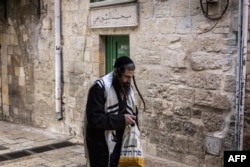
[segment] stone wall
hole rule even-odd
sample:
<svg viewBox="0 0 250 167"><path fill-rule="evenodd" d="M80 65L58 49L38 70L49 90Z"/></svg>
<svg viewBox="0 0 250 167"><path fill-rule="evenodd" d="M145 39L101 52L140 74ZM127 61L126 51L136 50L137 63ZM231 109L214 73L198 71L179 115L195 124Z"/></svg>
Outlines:
<svg viewBox="0 0 250 167"><path fill-rule="evenodd" d="M204 145L208 133L220 132L223 137L223 149L232 149L234 137L233 121L230 121L235 109L235 85L237 46L236 40L238 5L237 0L232 0L225 15L218 21L209 20L202 14L199 0L139 0L139 26L131 27L103 28L91 29L88 24L90 9L88 0L61 0L61 9L62 79L63 120L57 121L55 114L55 87L54 0L42 0L40 6L40 13L37 13L37 6L36 1L11 1L9 7L13 12L9 13L5 31L2 35L1 63L2 97L3 119L15 122L20 122L79 137L79 141L82 142L82 121L88 90L94 80L104 74L105 54L104 48L106 35L118 35L125 34L130 36L130 54L136 65L136 80L147 106L145 113L140 112L140 124L142 133L144 150L148 157L164 159L175 161L192 166L202 166L206 164L221 165L221 156L209 155ZM214 10L219 11L222 4L218 4ZM142 102L138 100L139 106L142 112Z"/></svg>
<svg viewBox="0 0 250 167"><path fill-rule="evenodd" d="M61 1L61 23L62 67L62 108L63 120L59 121L56 119L55 106L55 45L54 41L55 37L54 20L54 4L52 0L43 0L41 6L42 10L40 22L41 24L39 31L38 46L38 55L34 61L34 80L36 87L34 94L36 95L34 99L36 106L36 110L33 111L32 116L33 123L37 126L45 127L54 131L73 135L78 137L82 136L82 121L85 101L87 92L87 88L90 84L89 79L93 70L88 61L90 57L88 54L86 34L87 25L88 5L82 1Z"/></svg>
<svg viewBox="0 0 250 167"><path fill-rule="evenodd" d="M2 101L1 101L3 113L2 115L3 119L10 121L16 122L20 122L28 124L32 124L31 116L33 109L34 88L33 69L33 59L37 54L37 26L39 19L36 8L31 3L27 3L27 4L23 1L8 1L6 11L8 11L6 15L7 16L6 21L2 19L2 23L1 27L4 27L2 37L1 57L1 61Z"/></svg>

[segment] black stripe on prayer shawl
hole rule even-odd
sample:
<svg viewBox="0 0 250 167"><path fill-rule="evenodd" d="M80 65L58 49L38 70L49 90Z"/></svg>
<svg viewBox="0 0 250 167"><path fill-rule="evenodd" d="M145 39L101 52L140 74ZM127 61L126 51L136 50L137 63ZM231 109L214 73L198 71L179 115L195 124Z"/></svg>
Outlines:
<svg viewBox="0 0 250 167"><path fill-rule="evenodd" d="M127 106L127 112L129 112L131 114L135 115L135 113L131 107L129 106Z"/></svg>
<svg viewBox="0 0 250 167"><path fill-rule="evenodd" d="M110 111L109 110L106 114L108 115L111 114L118 113L119 110L117 108L116 110Z"/></svg>
<svg viewBox="0 0 250 167"><path fill-rule="evenodd" d="M117 102L117 104L110 106L107 108L107 113L115 113L119 111L119 105Z"/></svg>
<svg viewBox="0 0 250 167"><path fill-rule="evenodd" d="M118 103L111 106L108 106L107 109L111 109L119 107L119 104Z"/></svg>

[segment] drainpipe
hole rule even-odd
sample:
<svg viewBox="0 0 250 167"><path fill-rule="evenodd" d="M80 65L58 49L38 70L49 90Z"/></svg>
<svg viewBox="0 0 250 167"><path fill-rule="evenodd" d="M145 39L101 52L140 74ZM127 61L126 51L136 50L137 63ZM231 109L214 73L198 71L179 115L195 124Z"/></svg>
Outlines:
<svg viewBox="0 0 250 167"><path fill-rule="evenodd" d="M249 12L248 8L249 4L249 0L239 0L239 4L238 23L238 49L237 64L237 68L236 89L236 113L235 134L235 149L238 150L243 150L243 142L244 122L244 115L245 95L246 74L246 68L247 48L248 27L248 12Z"/></svg>
<svg viewBox="0 0 250 167"><path fill-rule="evenodd" d="M60 24L61 26L60 19L61 19L60 12L60 0L56 0L54 1L55 13L55 97L56 105L55 103L56 111L56 116L58 120L59 120L63 119L61 110L62 106L62 101L61 94L62 90L61 85L61 42L60 44L61 38L60 40L61 33L61 29Z"/></svg>

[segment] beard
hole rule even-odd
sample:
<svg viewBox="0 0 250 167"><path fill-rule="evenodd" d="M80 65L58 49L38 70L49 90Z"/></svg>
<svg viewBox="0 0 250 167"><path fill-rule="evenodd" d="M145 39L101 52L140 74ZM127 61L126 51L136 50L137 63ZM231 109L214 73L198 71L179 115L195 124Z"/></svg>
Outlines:
<svg viewBox="0 0 250 167"><path fill-rule="evenodd" d="M124 87L125 95L128 96L129 95L131 87L131 84L129 83L122 83L123 89Z"/></svg>
<svg viewBox="0 0 250 167"><path fill-rule="evenodd" d="M128 96L130 92L131 86L132 85L128 82L121 82L118 76L114 76L112 83L112 84L117 92L119 92L125 95L126 96Z"/></svg>

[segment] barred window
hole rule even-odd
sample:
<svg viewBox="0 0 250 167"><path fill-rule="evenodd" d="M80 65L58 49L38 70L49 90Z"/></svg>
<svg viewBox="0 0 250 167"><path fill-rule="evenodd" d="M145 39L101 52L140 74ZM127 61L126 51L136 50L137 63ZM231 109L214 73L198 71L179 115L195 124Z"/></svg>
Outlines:
<svg viewBox="0 0 250 167"><path fill-rule="evenodd" d="M98 7L103 6L114 5L119 4L132 2L136 2L136 0L90 0L90 7Z"/></svg>

